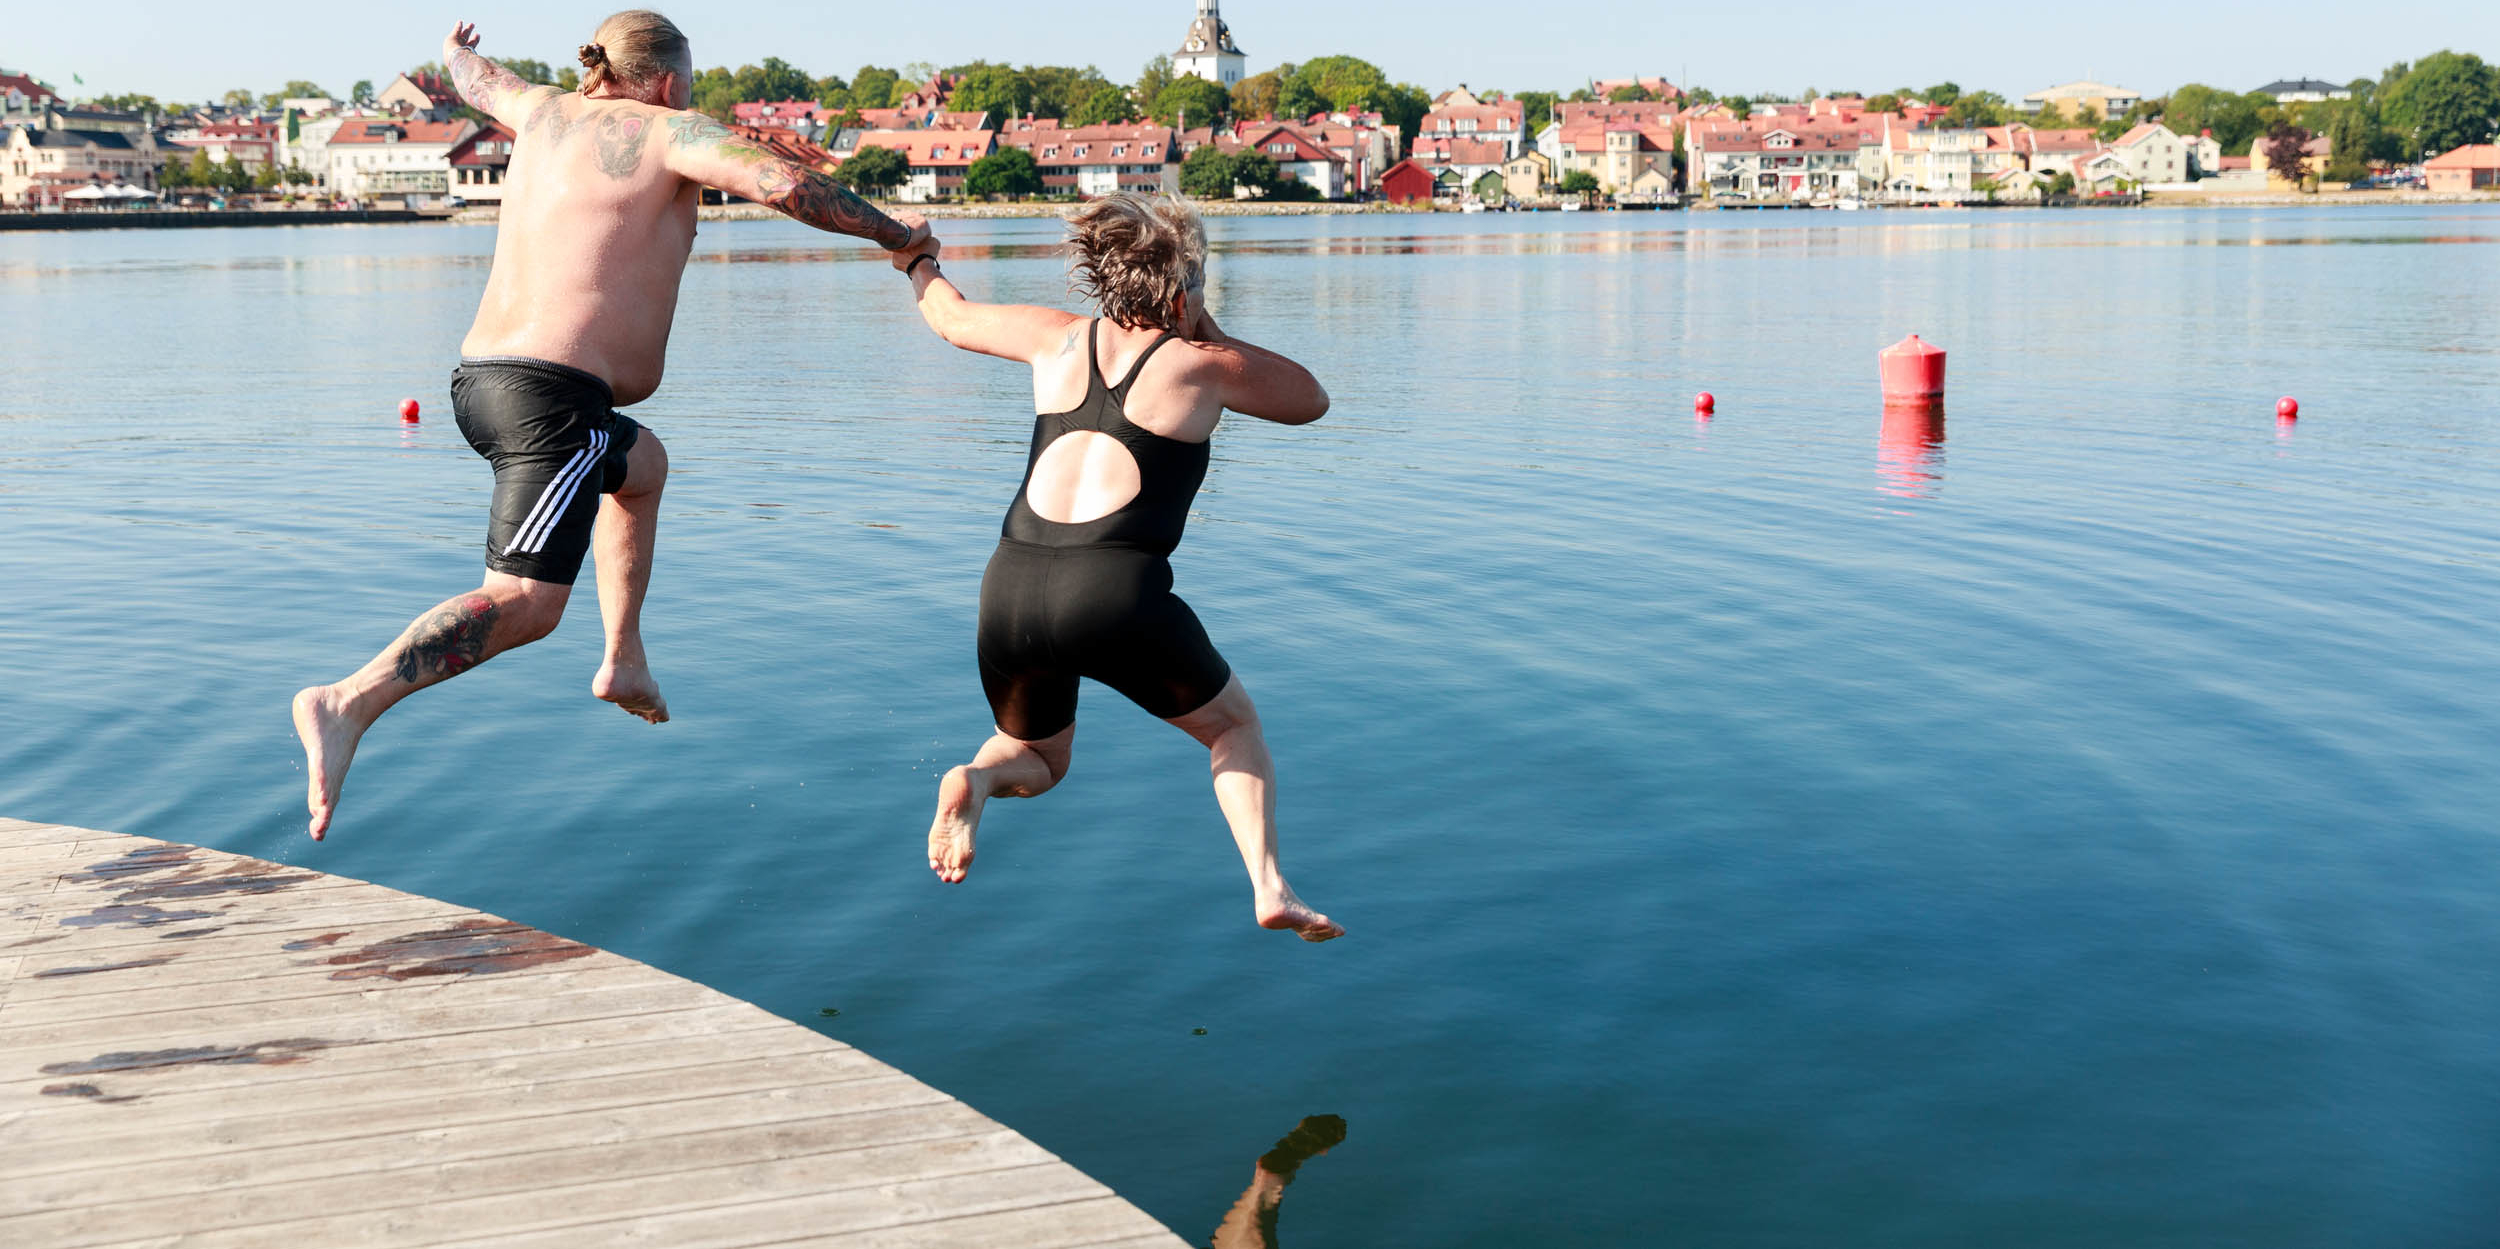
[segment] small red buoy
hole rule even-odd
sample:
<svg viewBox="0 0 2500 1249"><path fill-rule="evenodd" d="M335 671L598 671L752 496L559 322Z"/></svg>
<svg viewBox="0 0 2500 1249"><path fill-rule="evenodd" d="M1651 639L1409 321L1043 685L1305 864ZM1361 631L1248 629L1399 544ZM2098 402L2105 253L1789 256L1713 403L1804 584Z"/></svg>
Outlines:
<svg viewBox="0 0 2500 1249"><path fill-rule="evenodd" d="M1929 404L1941 401L1944 394L1945 352L1913 334L1879 353L1879 376L1885 403Z"/></svg>
<svg viewBox="0 0 2500 1249"><path fill-rule="evenodd" d="M2296 399L2290 396L2284 396L2277 401L2276 412L2279 418L2292 419L2297 418L2299 411L2299 405Z"/></svg>
<svg viewBox="0 0 2500 1249"><path fill-rule="evenodd" d="M398 409L403 421L413 423L420 420L420 404L414 397L403 399Z"/></svg>
<svg viewBox="0 0 2500 1249"><path fill-rule="evenodd" d="M1697 394L1694 400L1694 410L1698 413L1712 413L1715 408L1715 396L1710 392L1705 391Z"/></svg>

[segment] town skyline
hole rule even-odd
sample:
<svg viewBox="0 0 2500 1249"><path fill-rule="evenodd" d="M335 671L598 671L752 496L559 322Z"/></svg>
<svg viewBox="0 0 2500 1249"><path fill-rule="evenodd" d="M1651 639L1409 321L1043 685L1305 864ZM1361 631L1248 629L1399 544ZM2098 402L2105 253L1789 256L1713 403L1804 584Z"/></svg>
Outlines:
<svg viewBox="0 0 2500 1249"><path fill-rule="evenodd" d="M1829 4L1830 23L1796 22L1815 8L1785 10L1779 39L1742 36L1729 13L1609 15L1603 39L1549 40L1483 37L1487 23L1451 19L1472 14L1517 21L1517 10L1461 0L1441 5L1389 5L1354 13L1295 0L1232 0L1223 8L1255 74L1285 62L1343 53L1378 63L1391 79L1438 91L1464 83L1481 90L1568 90L1592 78L1651 75L1729 95L1873 92L1944 80L2014 98L2055 83L2090 77L2157 94L2191 81L2244 90L2281 77L2347 82L2441 45L2468 52L2500 47L2500 7L2400 0L2374 11L2374 22L2327 39L2302 14L2332 12L2309 0L2273 12L2264 24L2145 10L2142 15L2183 38L2108 44L2077 31L2026 40L2026 29L2072 26L1952 2L1920 11L1915 21L1866 32L1857 13ZM0 50L0 65L45 79L70 96L142 93L161 99L211 100L236 87L265 92L288 80L311 80L333 94L434 58L453 9L359 14L365 33L343 42L340 25L199 27L195 13L155 0L130 0L119 11L157 29L186 28L180 57L140 43L95 41L91 24L58 9L26 15ZM849 74L862 65L951 64L980 60L1097 66L1112 81L1130 82L1149 59L1175 51L1197 0L1116 0L1089 8L1085 31L989 0L977 0L944 28L872 31L818 10L773 12L709 3L667 5L693 41L697 67L738 66L777 56L816 75ZM607 8L525 0L487 19L485 53L562 64ZM2130 7L2100 9L2095 25L2126 22ZM2214 39L2183 37L2210 26Z"/></svg>

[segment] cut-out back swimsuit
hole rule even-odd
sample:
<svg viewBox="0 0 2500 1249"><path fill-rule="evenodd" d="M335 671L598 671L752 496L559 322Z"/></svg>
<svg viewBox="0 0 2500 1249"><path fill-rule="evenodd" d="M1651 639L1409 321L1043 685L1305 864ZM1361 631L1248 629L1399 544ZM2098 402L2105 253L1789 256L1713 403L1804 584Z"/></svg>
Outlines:
<svg viewBox="0 0 2500 1249"><path fill-rule="evenodd" d="M1168 439L1129 422L1124 411L1129 391L1147 360L1176 335L1164 332L1141 354L1118 385L1105 385L1096 354L1097 320L1087 334L1088 391L1072 411L1037 416L1025 479L1004 520L1001 541L983 578L978 625L978 660L984 688L1000 730L1023 740L1046 739L1074 722L1080 676L1103 682L1157 717L1172 718L1204 706L1221 692L1232 673L1188 605L1174 594L1168 556L1176 548L1209 462L1209 445ZM1107 515L1079 523L1052 522L1037 514L1026 499L1034 471L1047 445L1073 430L1091 430L1116 438L1136 461L1140 485L1136 497Z"/></svg>

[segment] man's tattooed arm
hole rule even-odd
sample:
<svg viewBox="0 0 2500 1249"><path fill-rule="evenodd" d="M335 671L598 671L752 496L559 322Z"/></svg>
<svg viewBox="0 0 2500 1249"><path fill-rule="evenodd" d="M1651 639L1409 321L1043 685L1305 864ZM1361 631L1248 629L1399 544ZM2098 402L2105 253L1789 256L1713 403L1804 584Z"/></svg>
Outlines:
<svg viewBox="0 0 2500 1249"><path fill-rule="evenodd" d="M714 120L696 113L678 113L668 118L670 166L682 176L768 206L815 228L871 240L891 251L909 245L919 232L877 209L821 171L790 162Z"/></svg>
<svg viewBox="0 0 2500 1249"><path fill-rule="evenodd" d="M446 69L460 97L470 106L501 119L522 95L537 89L508 69L468 48L461 48L451 54Z"/></svg>
<svg viewBox="0 0 2500 1249"><path fill-rule="evenodd" d="M820 171L778 161L757 170L758 201L816 228L868 239L892 251L910 244L913 232Z"/></svg>
<svg viewBox="0 0 2500 1249"><path fill-rule="evenodd" d="M499 611L495 602L483 595L471 595L445 603L412 624L402 636L395 657L395 674L403 683L427 682L454 676L483 662L488 639Z"/></svg>

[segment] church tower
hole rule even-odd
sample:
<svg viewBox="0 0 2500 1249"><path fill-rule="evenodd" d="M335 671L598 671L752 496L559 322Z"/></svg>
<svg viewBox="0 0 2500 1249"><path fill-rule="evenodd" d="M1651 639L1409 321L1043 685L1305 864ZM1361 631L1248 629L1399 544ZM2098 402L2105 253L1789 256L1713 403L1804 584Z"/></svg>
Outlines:
<svg viewBox="0 0 2500 1249"><path fill-rule="evenodd" d="M1246 59L1235 43L1228 27L1220 16L1217 0L1197 0L1197 13L1184 38L1181 48L1171 55L1175 76L1197 76L1229 88L1244 77Z"/></svg>

